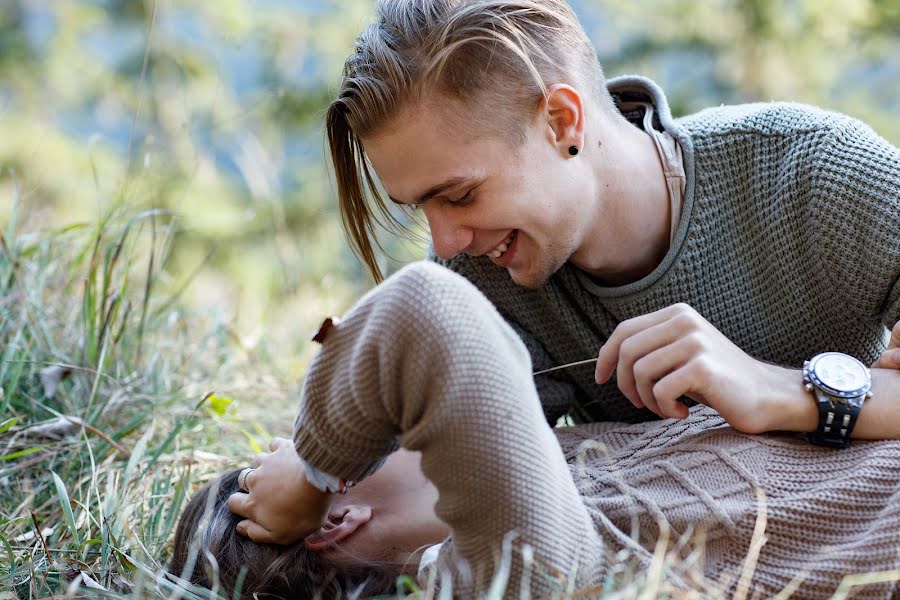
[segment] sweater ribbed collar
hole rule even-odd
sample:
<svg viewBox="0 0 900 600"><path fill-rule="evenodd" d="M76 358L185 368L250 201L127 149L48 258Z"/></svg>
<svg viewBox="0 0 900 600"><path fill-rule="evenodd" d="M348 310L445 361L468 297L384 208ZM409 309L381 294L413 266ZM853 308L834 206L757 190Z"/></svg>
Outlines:
<svg viewBox="0 0 900 600"><path fill-rule="evenodd" d="M682 248L686 239L694 203L695 173L695 157L693 143L688 133L674 122L666 97L660 87L649 78L633 75L611 78L606 84L615 101L627 100L648 102L653 105L661 127L675 139L681 147L683 155L686 182L681 220L669 249L660 264L649 274L641 279L622 286L608 286L600 284L587 273L571 265L584 288L589 292L597 296L606 298L623 297L643 291L654 284L671 268Z"/></svg>

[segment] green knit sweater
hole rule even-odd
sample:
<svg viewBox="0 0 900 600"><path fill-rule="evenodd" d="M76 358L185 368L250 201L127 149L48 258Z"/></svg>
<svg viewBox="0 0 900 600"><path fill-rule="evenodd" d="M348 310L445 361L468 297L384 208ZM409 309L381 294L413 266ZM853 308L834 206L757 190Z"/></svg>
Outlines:
<svg viewBox="0 0 900 600"><path fill-rule="evenodd" d="M623 77L608 82L613 96L644 97L656 106L660 127L671 133L683 148L687 183L682 219L673 243L661 264L648 277L624 286L608 287L567 263L542 287L533 291L514 285L506 271L486 259L461 255L442 263L472 281L495 305L526 343L536 370L594 357L619 322L680 302L689 304L748 354L764 361L795 368L820 351L843 351L870 365L885 348L886 330L900 319L900 152L865 125L846 116L799 104L773 103L713 108L673 121L664 95L654 83L641 77ZM614 379L602 386L595 385L592 364L538 377L536 383L546 416L551 422L570 408L585 421L638 421L654 417L649 411L636 409L619 393Z"/></svg>

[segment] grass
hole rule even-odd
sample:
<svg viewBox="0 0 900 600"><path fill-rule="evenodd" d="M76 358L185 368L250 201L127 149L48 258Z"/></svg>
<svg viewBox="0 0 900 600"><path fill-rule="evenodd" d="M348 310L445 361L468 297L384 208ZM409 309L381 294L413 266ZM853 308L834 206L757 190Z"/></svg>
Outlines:
<svg viewBox="0 0 900 600"><path fill-rule="evenodd" d="M211 323L185 309L166 283L165 267L178 224L173 215L152 211L130 216L119 208L96 223L75 225L60 230L28 233L17 224L17 212L0 235L0 599L60 597L149 598L213 598L214 592L180 589L162 575L178 516L193 490L222 471L244 464L275 432L293 408L287 385L265 365L272 363L262 350L250 355L225 324ZM703 549L686 552L683 539L670 544L664 534L649 569L642 571L626 556L621 556L602 589L561 591L566 598L603 596L623 600L661 598L720 598L729 585L704 579L696 563ZM765 533L765 498L760 495L757 534L741 573L730 574L738 584L734 600L744 600ZM848 576L834 598L846 598L857 585L898 579L900 572ZM404 577L397 597L440 598L432 585L424 591ZM668 571L695 585L689 593L675 589L665 579ZM505 581L502 568L487 598L502 598ZM790 586L778 598L791 597Z"/></svg>
<svg viewBox="0 0 900 600"><path fill-rule="evenodd" d="M100 588L112 596L167 597L172 586L159 577L178 515L192 488L217 472L240 463L269 440L269 425L253 415L253 403L287 403L287 390L242 350L225 324L210 324L184 310L176 292L164 291L165 267L178 222L170 215L152 211L128 217L119 209L95 223L30 234L18 228L16 210L0 240L0 597L39 598ZM231 396L253 398L240 416Z"/></svg>
<svg viewBox="0 0 900 600"><path fill-rule="evenodd" d="M129 216L121 207L95 223L74 225L59 230L26 232L16 213L0 236L0 489L0 598L94 597L117 598L218 598L213 592L180 589L162 575L178 517L192 491L222 471L244 464L252 453L260 451L294 407L278 374L266 370L267 357L246 353L225 324L208 323L182 306L177 289L170 292L165 267L178 226L173 215L152 211ZM595 596L598 592L624 599L676 596L659 577L667 555L663 546L650 573L639 573L624 560L603 590L568 590L567 597ZM404 577L397 597L441 597L433 588L420 591L412 580ZM501 569L487 597L502 598L507 570Z"/></svg>
<svg viewBox="0 0 900 600"><path fill-rule="evenodd" d="M174 216L157 210L130 215L120 206L95 223L73 225L54 231L27 230L16 209L0 236L0 600L58 597L152 598L218 598L214 592L180 589L162 575L178 516L193 490L223 471L243 464L275 434L289 435L282 425L295 408L283 376L275 371L264 345L249 353L225 323L212 323L182 306L179 287L169 284L166 268L179 223ZM727 581L706 581L697 565L703 551L663 535L648 569L640 570L627 554L619 557L601 589L561 591L564 598L605 597L625 600L661 598L699 599L724 597ZM760 495L757 531L741 573L724 574L737 583L734 600L746 600L758 553L765 539L765 497ZM833 597L848 598L857 586L900 579L900 571L848 575ZM402 578L398 597L440 598L433 586L421 591L410 578ZM502 598L508 562L487 594L489 598ZM674 572L694 586L690 592L674 589L665 574ZM797 587L791 584L777 598L789 598Z"/></svg>

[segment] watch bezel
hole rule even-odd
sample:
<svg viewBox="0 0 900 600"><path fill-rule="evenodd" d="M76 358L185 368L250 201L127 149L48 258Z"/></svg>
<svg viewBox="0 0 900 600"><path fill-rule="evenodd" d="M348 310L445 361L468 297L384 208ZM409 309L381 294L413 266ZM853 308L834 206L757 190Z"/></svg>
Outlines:
<svg viewBox="0 0 900 600"><path fill-rule="evenodd" d="M854 357L840 352L825 352L815 356L804 365L803 372L804 380L837 399L843 399L850 400L864 396L871 390L871 374L868 368L860 361ZM850 360L855 362L861 366L866 375L866 381L864 385L856 389L848 391L836 389L824 383L817 374L815 368L820 359L832 355L837 355L846 360Z"/></svg>

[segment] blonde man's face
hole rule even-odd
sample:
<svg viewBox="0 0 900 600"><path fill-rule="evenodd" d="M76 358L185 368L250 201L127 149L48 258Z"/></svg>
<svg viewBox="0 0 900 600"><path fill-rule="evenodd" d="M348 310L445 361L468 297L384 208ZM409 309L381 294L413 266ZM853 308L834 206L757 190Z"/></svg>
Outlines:
<svg viewBox="0 0 900 600"><path fill-rule="evenodd" d="M540 286L569 259L582 242L587 219L578 210L587 204L579 201L592 191L585 184L591 178L582 176L583 161L569 160L560 153L557 136L540 109L528 127L525 142L516 149L509 141L474 130L474 124L455 125L442 115L438 102L409 110L376 135L363 140L366 153L386 191L395 202L406 204L418 203L428 221L435 253L445 260L462 253L474 256L485 256L498 268L505 268L516 283L528 287Z"/></svg>

